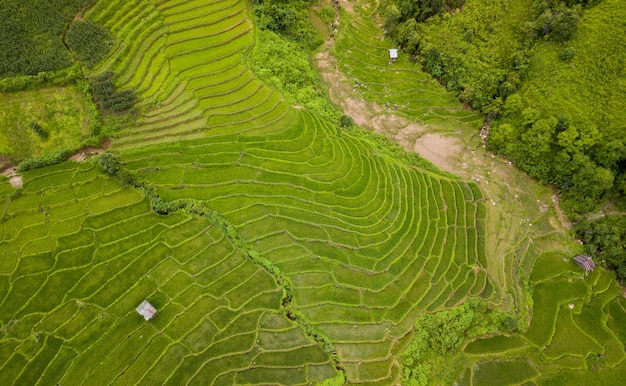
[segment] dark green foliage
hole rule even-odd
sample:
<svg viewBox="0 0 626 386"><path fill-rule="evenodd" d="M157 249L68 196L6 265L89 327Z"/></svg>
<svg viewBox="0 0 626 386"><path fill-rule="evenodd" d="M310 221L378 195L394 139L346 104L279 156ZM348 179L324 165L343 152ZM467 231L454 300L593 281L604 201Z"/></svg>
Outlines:
<svg viewBox="0 0 626 386"><path fill-rule="evenodd" d="M44 139L44 140L49 138L49 135L47 131L36 122L29 122L28 126L29 126L30 129L42 139Z"/></svg>
<svg viewBox="0 0 626 386"><path fill-rule="evenodd" d="M90 79L92 94L95 102L101 110L117 113L125 112L131 109L136 101L136 97L133 90L127 90L117 91L113 81L114 74L108 71Z"/></svg>
<svg viewBox="0 0 626 386"><path fill-rule="evenodd" d="M305 44L310 45L316 40L314 31L309 21L309 8L312 1L302 0L255 0L253 10L259 26L263 30L269 30Z"/></svg>
<svg viewBox="0 0 626 386"><path fill-rule="evenodd" d="M345 114L341 116L339 122L340 127L345 128L354 126L354 120L349 116Z"/></svg>
<svg viewBox="0 0 626 386"><path fill-rule="evenodd" d="M16 74L34 75L40 72L57 70L70 66L72 61L70 56L61 39L66 25L70 22L73 16L94 0L5 0L0 3L0 53L0 76Z"/></svg>
<svg viewBox="0 0 626 386"><path fill-rule="evenodd" d="M626 281L626 216L610 215L597 220L583 220L576 224L574 228L578 237L584 242L588 253L596 258L596 263L605 262L608 266L616 271L618 278L622 281Z"/></svg>
<svg viewBox="0 0 626 386"><path fill-rule="evenodd" d="M66 36L66 42L71 50L77 55L78 59L84 62L88 68L91 68L106 56L112 44L112 37L101 28L89 20L74 20L71 24Z"/></svg>
<svg viewBox="0 0 626 386"><path fill-rule="evenodd" d="M101 168L105 173L113 176L117 175L120 170L120 166L118 161L113 155L109 153L105 153L100 156L98 160L99 164Z"/></svg>
<svg viewBox="0 0 626 386"><path fill-rule="evenodd" d="M574 54L575 53L573 48L571 47L567 47L559 51L559 59L565 62L568 62L573 58Z"/></svg>
<svg viewBox="0 0 626 386"><path fill-rule="evenodd" d="M532 28L532 35L534 38L546 36L550 39L561 43L571 39L576 29L580 18L578 14L575 10L565 7L560 7L555 10L547 9L532 23L528 23Z"/></svg>
<svg viewBox="0 0 626 386"><path fill-rule="evenodd" d="M19 164L17 169L19 173L27 171L57 164L62 162L68 159L74 151L67 149L63 149L65 150L61 150L47 154L42 157L34 159L30 159L23 161Z"/></svg>
<svg viewBox="0 0 626 386"><path fill-rule="evenodd" d="M556 14L550 26L551 30L550 34L550 38L558 42L564 42L571 39L578 24L580 18L578 14L575 10L565 8L561 8Z"/></svg>

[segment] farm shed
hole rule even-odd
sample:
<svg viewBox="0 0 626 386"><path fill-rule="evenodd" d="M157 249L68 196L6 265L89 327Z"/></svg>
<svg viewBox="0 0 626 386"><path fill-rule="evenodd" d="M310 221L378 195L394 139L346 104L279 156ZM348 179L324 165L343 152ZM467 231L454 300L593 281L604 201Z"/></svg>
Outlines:
<svg viewBox="0 0 626 386"><path fill-rule="evenodd" d="M389 56L391 60L394 60L398 58L398 50L396 49L389 49Z"/></svg>
<svg viewBox="0 0 626 386"><path fill-rule="evenodd" d="M580 254L576 256L575 255L574 259L577 264L583 269L584 269L586 273L587 273L594 270L595 264L590 256Z"/></svg>
<svg viewBox="0 0 626 386"><path fill-rule="evenodd" d="M150 320L154 315L156 313L156 309L146 300L144 300L136 309L136 310L139 314L143 316L146 321Z"/></svg>

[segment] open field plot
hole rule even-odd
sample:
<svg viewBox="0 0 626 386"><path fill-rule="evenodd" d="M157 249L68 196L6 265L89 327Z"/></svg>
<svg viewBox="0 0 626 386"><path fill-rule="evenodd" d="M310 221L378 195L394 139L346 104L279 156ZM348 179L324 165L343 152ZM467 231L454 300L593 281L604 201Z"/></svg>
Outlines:
<svg viewBox="0 0 626 386"><path fill-rule="evenodd" d="M89 134L91 125L95 124L95 120L92 103L87 100L78 89L71 87L52 87L29 91L6 93L0 93L0 167L4 158L17 162L29 157L37 157L46 152L75 147L83 141ZM34 125L38 126L41 131L37 129Z"/></svg>
<svg viewBox="0 0 626 386"><path fill-rule="evenodd" d="M90 164L66 163L26 173L24 187L19 196L9 197L6 181L0 182L2 219L0 225L0 381L4 384L52 384L78 383L101 384L230 384L263 383L305 384L336 375L329 356L295 324L280 313L282 292L271 275L257 267L214 226L206 219L179 214L159 217L150 211L148 202L139 192L122 188L116 181L104 176ZM134 309L145 298L157 308L156 316L147 323Z"/></svg>

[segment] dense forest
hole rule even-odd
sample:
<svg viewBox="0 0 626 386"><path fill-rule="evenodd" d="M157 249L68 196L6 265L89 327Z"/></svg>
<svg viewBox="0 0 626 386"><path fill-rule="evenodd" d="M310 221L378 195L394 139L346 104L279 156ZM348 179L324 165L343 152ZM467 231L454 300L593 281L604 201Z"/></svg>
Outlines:
<svg viewBox="0 0 626 386"><path fill-rule="evenodd" d="M511 159L522 169L542 182L553 185L563 193L563 206L569 213L584 213L597 209L609 197L622 199L625 191L626 146L623 141L626 118L620 103L626 95L624 76L625 43L621 37L626 33L624 10L619 1L532 1L506 2L447 0L420 1L388 0L384 9L383 20L388 33L406 51L412 53L422 66L470 107L483 111L491 122L491 131L487 142L490 149Z"/></svg>
<svg viewBox="0 0 626 386"><path fill-rule="evenodd" d="M40 72L58 70L72 65L72 58L61 38L66 27L76 13L90 4L93 0L17 0L0 2L0 53L0 77L17 74L28 75L34 75Z"/></svg>

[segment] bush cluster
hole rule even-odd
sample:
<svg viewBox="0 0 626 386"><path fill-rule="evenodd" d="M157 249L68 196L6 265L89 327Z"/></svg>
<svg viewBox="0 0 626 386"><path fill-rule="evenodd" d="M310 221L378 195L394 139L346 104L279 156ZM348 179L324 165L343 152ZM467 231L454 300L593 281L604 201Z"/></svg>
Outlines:
<svg viewBox="0 0 626 386"><path fill-rule="evenodd" d="M500 330L511 331L517 330L519 326L517 320L511 316L494 311L483 301L474 298L468 300L462 305L431 314L421 314L414 323L415 334L411 342L401 357L403 366L403 384L412 385L427 385L429 380L428 375L430 371L429 358L448 355L458 348L464 339L495 332Z"/></svg>
<svg viewBox="0 0 626 386"><path fill-rule="evenodd" d="M79 65L75 65L73 66L62 70L51 72L41 72L36 75L21 75L0 79L0 92L13 92L27 90L49 85L58 86L64 86L77 83L83 77Z"/></svg>
<svg viewBox="0 0 626 386"><path fill-rule="evenodd" d="M92 94L95 102L101 110L109 112L120 113L125 112L131 109L136 101L136 97L133 90L127 90L117 91L113 82L114 74L108 71L90 78Z"/></svg>
<svg viewBox="0 0 626 386"><path fill-rule="evenodd" d="M57 164L62 162L68 159L74 151L67 149L65 149L50 153L49 153L39 158L32 159L28 159L21 162L18 166L17 171L21 173L26 171L40 168Z"/></svg>
<svg viewBox="0 0 626 386"><path fill-rule="evenodd" d="M28 127L36 134L42 139L44 139L44 140L49 138L49 133L42 127L36 122L29 122Z"/></svg>

